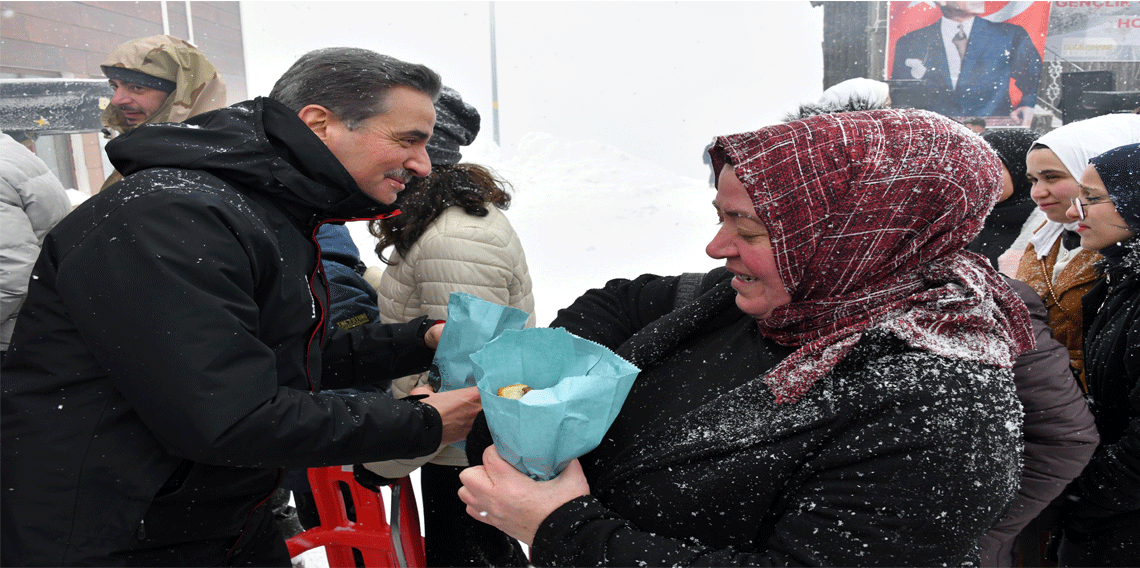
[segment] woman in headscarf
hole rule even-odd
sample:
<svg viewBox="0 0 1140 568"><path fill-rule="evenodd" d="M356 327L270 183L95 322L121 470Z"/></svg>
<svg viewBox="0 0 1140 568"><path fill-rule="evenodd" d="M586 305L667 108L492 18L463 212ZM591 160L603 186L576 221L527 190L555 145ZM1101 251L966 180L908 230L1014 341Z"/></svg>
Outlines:
<svg viewBox="0 0 1140 568"><path fill-rule="evenodd" d="M1085 335L1085 366L1092 411L1103 441L1086 468L1067 490L1064 539L1059 553L1062 566L1140 566L1140 237L1140 144L1132 144L1113 149L1092 159L1081 178L1079 194L1068 210L1068 216L1077 226L1083 248L1100 252L1104 259L1096 268L1105 275L1084 297Z"/></svg>
<svg viewBox="0 0 1140 568"><path fill-rule="evenodd" d="M1046 308L1038 294L1027 284L1002 275L1004 279L1026 304L1030 314L1036 346L1018 356L1013 369L1016 394L1024 409L1022 471L1018 492L1006 513L979 540L982 567L1016 566L1021 555L1019 533L1041 516L1027 538L1033 542L1055 525L1055 513L1042 513L1087 464L1098 442L1097 433L1082 390L1070 369L1068 349L1055 339L1048 325ZM997 203L987 217L982 230L967 249L985 255L996 269L998 255L1010 247L1018 237L1036 206L1029 195L1031 185L1026 177L1025 155L1039 135L1027 129L999 129L986 132L981 136L996 152L1002 163L1002 191ZM850 112L856 108L803 105L797 118L832 112ZM1033 229L1040 223L1033 220Z"/></svg>
<svg viewBox="0 0 1140 568"><path fill-rule="evenodd" d="M614 280L563 310L553 324L613 349L643 369L603 442L549 482L535 482L511 468L491 447L483 453L484 465L463 471L461 495L471 514L530 544L534 565L921 565L978 563L977 540L1007 508L1019 480L1020 411L1009 369L1018 353L1032 346L1026 308L983 258L965 251L1001 190L1000 160L982 140L949 119L925 111L879 110L816 116L717 139L709 154L719 175L714 205L722 226L705 250L727 264L705 276L699 297L674 309L680 279L645 275L633 280Z"/></svg>
<svg viewBox="0 0 1140 568"><path fill-rule="evenodd" d="M1112 114L1067 124L1041 136L1026 155L1027 175L1032 184L1031 195L1048 220L1038 228L1031 238L1016 273L1016 278L1031 285L1045 302L1049 315L1049 323L1057 339L1069 349L1072 364L1080 374L1081 382L1085 384L1083 368L1081 299L1092 287L1098 277L1093 265L1100 257L1096 252L1081 248L1075 224L1065 216L1071 199L1077 197L1077 181L1087 166L1089 159L1112 148L1131 143L1140 143L1140 114Z"/></svg>

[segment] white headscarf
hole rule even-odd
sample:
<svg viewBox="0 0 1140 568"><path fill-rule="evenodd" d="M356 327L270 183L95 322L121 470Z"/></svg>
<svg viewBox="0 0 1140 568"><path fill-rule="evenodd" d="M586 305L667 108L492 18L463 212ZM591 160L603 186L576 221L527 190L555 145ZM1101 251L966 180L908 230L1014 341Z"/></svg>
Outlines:
<svg viewBox="0 0 1140 568"><path fill-rule="evenodd" d="M1140 143L1140 115L1131 113L1125 114L1110 114L1066 124L1041 136L1035 143L1051 149L1073 177L1079 180L1092 158L1114 148L1133 143ZM1077 223L1062 224L1050 220L1028 240L1034 245L1038 258L1044 258L1065 229L1077 230Z"/></svg>
<svg viewBox="0 0 1140 568"><path fill-rule="evenodd" d="M837 84L824 91L819 100L820 104L844 105L853 100L861 100L871 102L877 107L883 107L889 97L889 87L887 83L866 78L853 78Z"/></svg>

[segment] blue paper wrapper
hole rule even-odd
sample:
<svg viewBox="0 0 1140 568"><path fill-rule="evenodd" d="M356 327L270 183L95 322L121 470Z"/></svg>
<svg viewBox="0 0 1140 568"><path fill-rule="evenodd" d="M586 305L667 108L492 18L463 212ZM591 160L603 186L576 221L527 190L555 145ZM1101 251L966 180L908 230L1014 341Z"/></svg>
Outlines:
<svg viewBox="0 0 1140 568"><path fill-rule="evenodd" d="M534 479L548 480L559 474L569 462L597 447L620 410L640 370L601 345L575 336L562 329L533 328L520 330L507 330L470 357L475 366L476 384L480 391L482 404L496 448L503 459ZM522 383L534 389L518 400L497 396L498 388Z"/></svg>
<svg viewBox="0 0 1140 568"><path fill-rule="evenodd" d="M428 382L437 392L475 386L474 369L470 356L481 349L490 341L506 330L520 330L525 327L529 314L516 308L495 304L465 293L454 292L449 295L448 317L438 344L429 373Z"/></svg>
<svg viewBox="0 0 1140 568"><path fill-rule="evenodd" d="M520 330L525 327L529 314L517 308L495 304L465 293L454 292L449 295L448 316L428 374L428 383L438 392L475 386L474 369L470 356L481 349L490 341L506 330ZM465 450L465 442L461 441L451 445L461 450Z"/></svg>

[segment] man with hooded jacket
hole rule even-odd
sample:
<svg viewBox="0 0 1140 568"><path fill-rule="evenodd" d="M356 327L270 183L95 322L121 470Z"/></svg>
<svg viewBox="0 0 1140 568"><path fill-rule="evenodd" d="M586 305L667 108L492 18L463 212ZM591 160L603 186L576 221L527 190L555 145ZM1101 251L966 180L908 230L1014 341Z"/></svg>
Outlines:
<svg viewBox="0 0 1140 568"><path fill-rule="evenodd" d="M226 106L227 90L222 76L199 49L188 42L170 35L156 35L128 41L116 47L101 64L102 71L108 79L114 95L100 117L108 137L111 130L123 135L142 124L168 122L181 122L190 117ZM122 179L122 175L116 170L105 181L101 190Z"/></svg>
<svg viewBox="0 0 1140 568"><path fill-rule="evenodd" d="M425 145L433 130L440 79L432 70L360 49L332 48L306 54L280 78L270 95L174 123L146 124L109 143L108 154L125 179L85 202L47 236L3 370L0 565L289 565L290 558L266 504L286 467L312 467L424 455L463 438L480 406L474 388L427 395L420 400L396 400L380 393L345 396L322 390L373 384L427 369L443 325L421 318L402 325L368 324L346 332L327 326L328 286L313 237L323 223L392 214L395 198L411 175L424 176L431 171Z"/></svg>

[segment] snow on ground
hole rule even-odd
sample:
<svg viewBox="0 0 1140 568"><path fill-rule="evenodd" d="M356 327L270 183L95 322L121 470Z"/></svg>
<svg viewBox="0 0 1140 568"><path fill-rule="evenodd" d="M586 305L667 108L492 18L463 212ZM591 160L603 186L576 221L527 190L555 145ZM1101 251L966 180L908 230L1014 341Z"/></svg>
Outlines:
<svg viewBox="0 0 1140 568"><path fill-rule="evenodd" d="M513 156L503 158L494 144L480 140L463 151L463 161L488 166L513 185L512 203L506 213L523 243L534 287L537 325L547 326L558 311L590 288L599 287L614 277L632 278L644 273L669 274L706 271L722 264L706 256L703 249L716 231L716 216L711 203L715 193L707 179L683 178L657 165L596 141L571 141L541 132L525 135ZM362 222L349 224L366 265L381 265L373 251L376 242ZM700 160L704 144L692 144L693 160Z"/></svg>

